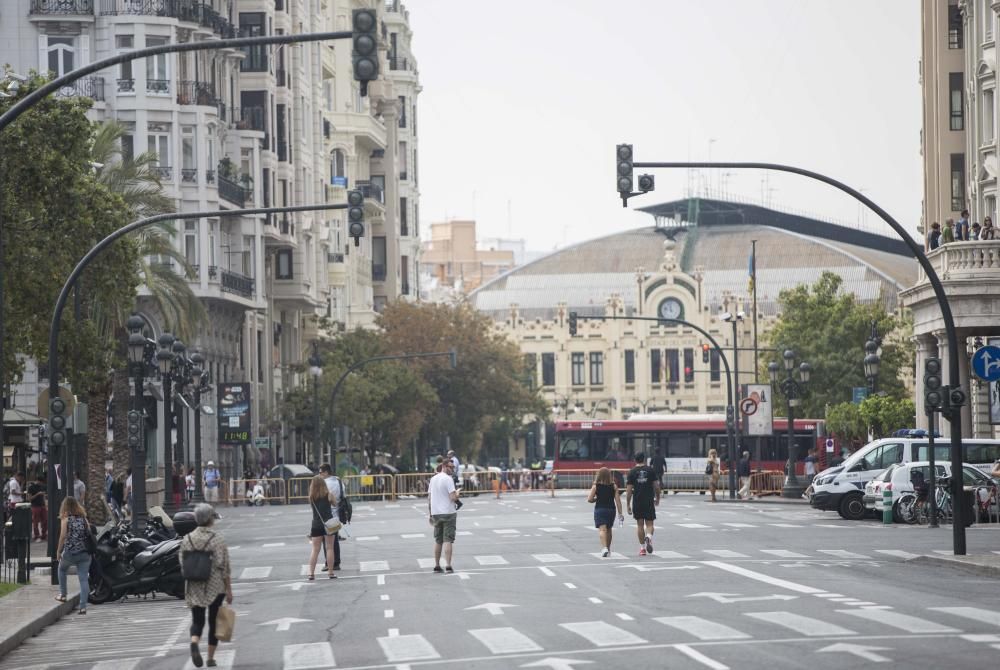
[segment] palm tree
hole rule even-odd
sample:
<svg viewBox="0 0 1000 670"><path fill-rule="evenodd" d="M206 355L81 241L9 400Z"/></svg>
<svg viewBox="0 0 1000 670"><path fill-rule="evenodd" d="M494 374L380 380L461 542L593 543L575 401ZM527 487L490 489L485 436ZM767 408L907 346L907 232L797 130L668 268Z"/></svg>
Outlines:
<svg viewBox="0 0 1000 670"><path fill-rule="evenodd" d="M186 281L192 272L184 256L173 245L174 229L168 222L140 229L134 233L141 255L139 275L151 298L177 333L189 340L206 316L206 310ZM96 178L109 190L121 197L130 210L132 220L173 211L173 201L164 195L155 167L159 158L153 153L144 153L133 158L121 154L120 142L127 129L121 124L111 120L95 127L91 157L97 171ZM102 497L106 456L107 430L103 410L113 396L112 415L116 430L112 450L113 473L122 475L130 463L130 454L121 427L126 424L127 402L131 392L127 369L114 369L105 384L93 389L89 395L88 443L87 456L87 511L100 519L104 517ZM124 359L124 323L135 304L108 304L95 295L90 315L103 338L118 343ZM165 260L176 261L186 274L180 276Z"/></svg>

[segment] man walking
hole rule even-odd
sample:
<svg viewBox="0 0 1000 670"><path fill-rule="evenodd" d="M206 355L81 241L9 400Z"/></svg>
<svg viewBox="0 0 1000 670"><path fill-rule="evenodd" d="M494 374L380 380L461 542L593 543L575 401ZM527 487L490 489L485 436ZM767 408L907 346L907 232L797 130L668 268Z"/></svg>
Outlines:
<svg viewBox="0 0 1000 670"><path fill-rule="evenodd" d="M337 502L337 506L339 509L341 499L345 492L342 481L337 476L333 474L330 464L322 463L319 469L319 474L323 477L329 493L334 497ZM334 535L333 546L334 546L333 567L334 570L341 570L341 554L339 533ZM326 543L321 543L324 553L324 564L322 570L326 572L329 558L326 555Z"/></svg>
<svg viewBox="0 0 1000 670"><path fill-rule="evenodd" d="M217 503L219 498L219 489L221 478L219 471L212 460L209 460L203 472L204 492L205 501L210 504Z"/></svg>
<svg viewBox="0 0 1000 670"><path fill-rule="evenodd" d="M747 500L751 498L750 489L751 474L750 451L743 451L741 459L738 464L738 472L740 479L741 486L739 490L739 495L740 499Z"/></svg>
<svg viewBox="0 0 1000 670"><path fill-rule="evenodd" d="M636 466L629 471L627 479L626 496L627 512L631 514L637 522L637 533L640 546L639 552L640 556L653 553L652 537L654 532L654 521L656 517L655 507L660 503L660 486L654 470L649 466L645 464L645 454L640 452L635 454ZM635 505L631 504L635 497Z"/></svg>
<svg viewBox="0 0 1000 670"><path fill-rule="evenodd" d="M656 474L657 481L660 483L661 488L663 488L664 482L663 478L666 470L666 459L662 456L660 448L654 448L654 454L650 460L650 466Z"/></svg>
<svg viewBox="0 0 1000 670"><path fill-rule="evenodd" d="M454 465L450 459L446 460L439 458L437 472L431 479L428 486L429 523L434 527L434 573L453 573L452 562L453 545L456 536L457 514L456 502L459 496L452 477ZM443 571L440 564L443 549L446 566Z"/></svg>
<svg viewBox="0 0 1000 670"><path fill-rule="evenodd" d="M79 473L74 473L74 481L73 485L74 495L76 499L81 505L85 505L86 486L80 478Z"/></svg>

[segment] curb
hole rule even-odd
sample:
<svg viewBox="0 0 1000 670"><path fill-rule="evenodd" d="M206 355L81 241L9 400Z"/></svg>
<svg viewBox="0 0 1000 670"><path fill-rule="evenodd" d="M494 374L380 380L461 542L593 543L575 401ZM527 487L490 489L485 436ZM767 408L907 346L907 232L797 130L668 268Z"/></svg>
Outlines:
<svg viewBox="0 0 1000 670"><path fill-rule="evenodd" d="M1000 577L1000 563L996 564L975 563L962 557L952 557L936 555L922 555L908 561L913 563L940 566L945 566L954 568L976 574L991 577Z"/></svg>
<svg viewBox="0 0 1000 670"><path fill-rule="evenodd" d="M18 622L12 622L11 626L4 631L4 635L0 640L0 658L4 657L19 646L27 639L37 635L45 628L72 611L77 605L79 601L79 594L67 598L66 602L60 603L53 601L51 606L34 618Z"/></svg>

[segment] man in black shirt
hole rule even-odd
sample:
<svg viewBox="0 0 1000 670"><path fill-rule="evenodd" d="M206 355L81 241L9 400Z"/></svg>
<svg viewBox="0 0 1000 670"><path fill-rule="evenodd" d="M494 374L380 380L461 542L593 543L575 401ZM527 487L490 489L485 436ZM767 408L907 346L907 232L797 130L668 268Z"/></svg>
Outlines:
<svg viewBox="0 0 1000 670"><path fill-rule="evenodd" d="M657 480L662 488L664 484L663 478L666 468L666 459L662 456L660 448L656 448L649 464L656 474Z"/></svg>
<svg viewBox="0 0 1000 670"><path fill-rule="evenodd" d="M639 555L645 555L653 552L652 537L654 531L655 509L660 500L660 486L655 471L649 466L645 464L645 455L641 452L635 455L636 466L631 469L628 474L626 494L627 510L637 520L637 532L640 545ZM634 496L636 505L631 504Z"/></svg>

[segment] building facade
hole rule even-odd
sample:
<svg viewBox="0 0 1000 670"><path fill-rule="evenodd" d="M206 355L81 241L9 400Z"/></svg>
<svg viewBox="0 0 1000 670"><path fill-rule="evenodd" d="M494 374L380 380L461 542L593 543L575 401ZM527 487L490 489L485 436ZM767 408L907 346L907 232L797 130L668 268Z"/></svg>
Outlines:
<svg viewBox="0 0 1000 670"><path fill-rule="evenodd" d="M180 212L223 210L345 202L348 187L365 193L366 235L356 248L346 236L343 210L301 212L264 216L221 216L178 223L174 240L194 272L189 285L207 309L209 319L187 346L202 352L215 383L250 383L253 443L238 445L218 445L215 419L202 418L203 454L233 474L264 461L306 462L302 439L283 425L277 412L282 394L307 382L301 371L311 340L321 336L317 317L327 317L341 329L369 325L385 303L413 293L417 273L419 193L416 186L416 111L419 82L406 9L400 2L335 0L12 0L0 16L0 56L16 71L66 72L125 50L226 37L351 30L351 10L375 5L381 22L382 76L363 98L353 77L350 40L169 54L126 63L85 78L59 94L91 97L94 120L116 120L127 128L121 147L125 157L152 151L164 190ZM176 327L144 290L137 306L153 338ZM150 462L150 466L162 465L163 439L150 433Z"/></svg>
<svg viewBox="0 0 1000 670"><path fill-rule="evenodd" d="M431 224L431 239L423 243L421 260L428 291L426 298L434 300L467 294L491 279L515 267L515 251L509 248L493 247L484 249L477 241L476 221L470 220L453 220L445 222Z"/></svg>

